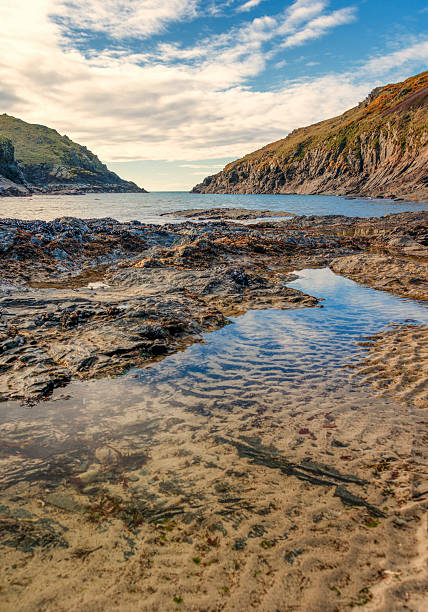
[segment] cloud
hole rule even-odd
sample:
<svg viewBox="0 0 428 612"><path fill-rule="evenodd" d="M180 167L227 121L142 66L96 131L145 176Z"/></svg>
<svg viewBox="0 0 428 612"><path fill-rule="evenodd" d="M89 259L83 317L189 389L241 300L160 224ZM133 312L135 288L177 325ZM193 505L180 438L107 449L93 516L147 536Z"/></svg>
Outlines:
<svg viewBox="0 0 428 612"><path fill-rule="evenodd" d="M283 47L290 47L302 45L309 40L317 39L326 34L328 30L346 24L350 23L356 19L356 12L354 7L349 7L335 11L328 15L322 15L312 20L302 29L287 37L285 41L282 44Z"/></svg>
<svg viewBox="0 0 428 612"><path fill-rule="evenodd" d="M365 64L363 71L371 75L382 75L393 69L400 67L412 62L426 62L428 59L428 40L416 43L413 45L408 47L380 57L374 57Z"/></svg>
<svg viewBox="0 0 428 612"><path fill-rule="evenodd" d="M332 74L317 78L283 81L277 89L265 90L249 87L249 79L262 74L268 63L283 60L284 48L277 58L278 42L300 34L299 45L308 40L308 28L321 37L346 20L348 13L328 12L326 3L298 0L280 14L246 21L222 34L197 38L192 45L164 44L129 49L120 42L101 52L82 53L64 33L63 25L51 16L58 13L58 0L1 0L0 5L0 80L2 91L9 92L0 109L28 121L48 125L86 145L106 160L179 160L193 162L197 159L215 159L236 157L283 136L291 130L340 113L365 97L369 89L383 82L388 71L397 69L402 77L416 62L428 59L428 42L422 42L387 55L371 59L352 74ZM182 2L166 3L170 10L168 19L181 19L185 11L196 3ZM104 31L113 36L124 36L111 19L104 16ZM171 21L157 13L156 28L161 28ZM72 13L76 28L89 17ZM132 24L136 14L130 12L123 23ZM147 25L135 25L143 36ZM132 10L137 4L131 1L125 4Z"/></svg>
<svg viewBox="0 0 428 612"><path fill-rule="evenodd" d="M321 0L297 0L280 14L272 16L266 15L252 20L221 34L204 40L189 48L184 48L176 44L164 44L159 47L160 56L153 55L153 60L160 59L166 62L174 59L188 62L207 59L201 66L201 78L205 78L206 73L215 74L224 85L242 82L249 77L255 76L264 70L266 64L280 49L279 45L270 50L265 50L263 46L287 35L290 42L287 47L305 43L304 39L318 38L324 35L331 29L354 19L354 8L350 7L331 13L325 13L328 2ZM302 36L302 42L297 42L298 36Z"/></svg>
<svg viewBox="0 0 428 612"><path fill-rule="evenodd" d="M210 165L204 164L179 164L179 167L184 168L188 168L201 170L202 171L208 169L220 169L224 167L224 164L208 164Z"/></svg>
<svg viewBox="0 0 428 612"><path fill-rule="evenodd" d="M14 94L14 92L1 86L0 87L0 108L6 108L14 104L21 103L25 104L25 100Z"/></svg>
<svg viewBox="0 0 428 612"><path fill-rule="evenodd" d="M162 31L168 23L195 17L197 13L198 0L68 0L54 3L50 14L65 26L75 29L104 33L116 38L127 38L144 37Z"/></svg>
<svg viewBox="0 0 428 612"><path fill-rule="evenodd" d="M247 12L256 7L260 4L266 0L248 0L248 1L241 5L235 9L239 12Z"/></svg>
<svg viewBox="0 0 428 612"><path fill-rule="evenodd" d="M327 6L328 2L324 0L296 0L285 12L285 19L279 30L280 34L288 33L294 30L299 25L312 18L317 15L320 15Z"/></svg>

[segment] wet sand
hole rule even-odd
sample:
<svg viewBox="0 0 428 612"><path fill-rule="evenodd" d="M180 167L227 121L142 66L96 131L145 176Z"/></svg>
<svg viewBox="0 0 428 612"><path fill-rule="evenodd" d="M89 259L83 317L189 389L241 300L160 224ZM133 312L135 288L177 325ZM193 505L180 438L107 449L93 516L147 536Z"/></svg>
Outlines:
<svg viewBox="0 0 428 612"><path fill-rule="evenodd" d="M423 610L428 583L425 561L427 492L423 475L426 464L426 411L423 407L381 396L334 356L348 353L349 340L339 334L358 302L339 326L335 349L328 331L332 323L327 296L324 309L296 310L279 326L282 315L249 314L230 327L206 337L207 342L128 377L72 384L65 391L56 390L53 400L28 408L9 402L1 413L2 463L2 557L0 607L9 610L189 610L345 610L363 605L371 610ZM367 288L361 294L361 305L377 297ZM291 337L287 331L293 319L296 330ZM384 304L395 304L393 297L386 296ZM307 343L316 343L309 358Z"/></svg>
<svg viewBox="0 0 428 612"><path fill-rule="evenodd" d="M368 354L356 368L358 375L363 376L364 381L371 384L382 395L392 395L402 402L407 402L428 409L428 327L414 324L394 326L375 335L362 344L366 346Z"/></svg>
<svg viewBox="0 0 428 612"><path fill-rule="evenodd" d="M177 408L165 419L159 419L156 406L136 418L138 398L131 410L107 419L93 433L94 456L83 474L52 489L38 482L12 485L2 494L2 506L12 514L2 521L1 608L7 610L164 610L171 609L198 610L343 610L375 600L375 593L382 592L383 604L373 609L423 610L424 591L428 585L423 559L425 536L425 498L415 486L426 459L421 423L425 414L420 408L404 409L391 401L374 399L369 392L350 387L312 391L309 381L285 399L269 406L260 401L250 413L236 405L232 414L219 411L206 417ZM119 440L110 440L117 424L130 419L130 432ZM50 533L53 542L37 547L37 537L47 540ZM120 402L120 390L110 390L114 400ZM337 495L349 492L349 502ZM289 475L291 461L295 471Z"/></svg>

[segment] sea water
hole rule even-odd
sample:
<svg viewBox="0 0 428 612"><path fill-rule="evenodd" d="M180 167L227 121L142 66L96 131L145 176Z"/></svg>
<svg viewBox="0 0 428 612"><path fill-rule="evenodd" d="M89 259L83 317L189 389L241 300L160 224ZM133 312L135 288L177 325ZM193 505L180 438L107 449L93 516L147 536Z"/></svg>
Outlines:
<svg viewBox="0 0 428 612"><path fill-rule="evenodd" d="M111 217L120 221L138 220L149 223L163 223L173 221L175 216L167 217L160 216L180 210L218 208L245 208L255 210L267 210L288 212L299 215L325 215L330 214L365 217L379 217L387 214L428 209L428 203L407 202L379 199L353 198L330 196L294 195L238 195L194 194L186 192L154 192L152 193L115 193L74 195L40 195L28 197L9 197L0 199L0 218L11 218L51 220L58 217L69 216L84 218L94 218Z"/></svg>

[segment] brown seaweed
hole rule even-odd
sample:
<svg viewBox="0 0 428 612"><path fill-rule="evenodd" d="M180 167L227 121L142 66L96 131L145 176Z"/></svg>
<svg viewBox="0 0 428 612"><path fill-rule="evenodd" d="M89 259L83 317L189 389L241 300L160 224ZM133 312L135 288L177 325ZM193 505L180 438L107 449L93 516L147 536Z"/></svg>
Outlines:
<svg viewBox="0 0 428 612"><path fill-rule="evenodd" d="M350 493L342 483L351 483L361 486L365 485L367 481L361 479L354 475L340 473L336 468L315 462L309 459L305 459L300 463L295 463L280 455L276 448L272 446L267 447L262 445L257 438L243 438L239 440L217 436L216 443L229 444L237 449L239 456L250 459L253 463L274 469L278 469L283 473L289 476L294 476L300 480L316 485L336 487L335 496L340 498L345 505L365 507L372 516L385 517L384 513L361 498Z"/></svg>

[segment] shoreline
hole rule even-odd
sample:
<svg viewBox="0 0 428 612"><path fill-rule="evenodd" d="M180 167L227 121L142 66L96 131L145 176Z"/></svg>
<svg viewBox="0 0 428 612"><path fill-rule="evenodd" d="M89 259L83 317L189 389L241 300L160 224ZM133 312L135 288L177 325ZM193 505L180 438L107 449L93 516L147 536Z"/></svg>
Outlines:
<svg viewBox="0 0 428 612"><path fill-rule="evenodd" d="M112 186L107 189L102 186L84 187L74 186L72 185L59 189L44 187L37 188L16 184L16 186L6 188L14 190L14 193L7 193L6 190L0 190L0 198L16 198L52 195L52 196L69 195L77 196L92 193L104 194L107 193L150 193L142 188L135 190L121 188L120 185ZM21 192L19 187L24 187L28 192ZM32 191L31 189L36 189Z"/></svg>

